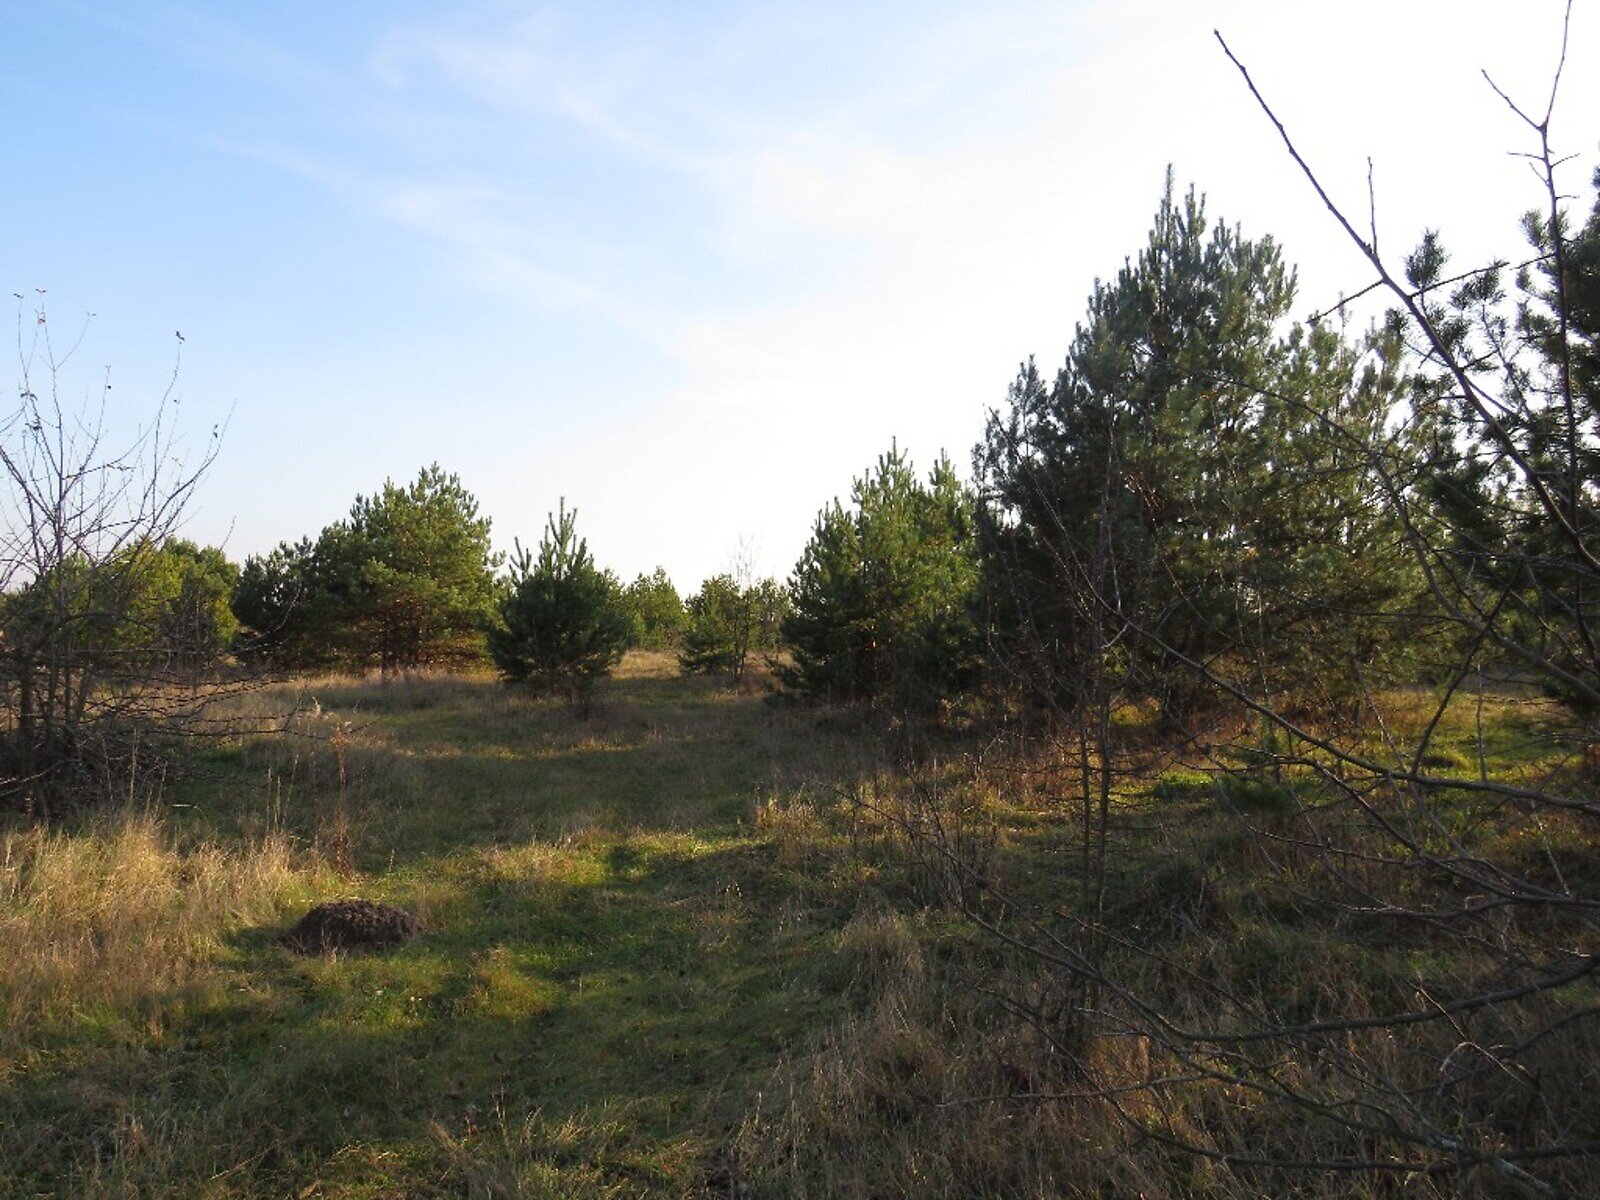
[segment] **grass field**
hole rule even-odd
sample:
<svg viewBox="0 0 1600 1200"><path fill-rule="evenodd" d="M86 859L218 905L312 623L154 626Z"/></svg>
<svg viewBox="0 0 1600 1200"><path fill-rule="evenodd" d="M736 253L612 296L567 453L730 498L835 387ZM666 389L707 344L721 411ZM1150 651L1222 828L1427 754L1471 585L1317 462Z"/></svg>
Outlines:
<svg viewBox="0 0 1600 1200"><path fill-rule="evenodd" d="M1051 973L981 937L953 911L937 864L904 844L905 783L871 725L850 713L767 704L760 690L680 677L668 657L631 656L587 719L482 678L326 679L276 686L238 701L237 719L254 730L206 746L165 780L156 801L44 831L18 826L0 836L0 1196L261 1197L924 1195L1262 1195L1259 1179L1134 1137L1105 1102L1009 1103L1007 1096L1072 1092L1075 1085L1008 998L1047 992ZM1268 872L1251 829L1282 818L1241 806L1191 765L1169 763L1118 801L1111 895L1114 920L1198 970L1221 955L1240 988L1277 989L1282 1006L1369 1005L1414 985L1430 947L1364 939L1295 899L1317 864ZM922 757L916 778L947 793L995 882L1047 910L1053 889L1072 887L1072 816L1044 774L1014 759L978 770L955 739ZM277 938L314 901L355 895L402 904L422 919L422 936L388 953L298 957ZM1480 822L1471 836L1575 872L1594 871L1594 846L1579 826L1546 828L1529 848L1519 824ZM1266 1106L1199 1086L1181 1095L1179 1123L1217 1144L1250 1137ZM1520 734L1551 719L1543 708L1497 707L1486 753L1507 777L1553 769ZM1076 1066L1105 1082L1148 1074L1151 1050L1134 1039L1104 1038ZM1439 770L1481 771L1482 728L1463 711L1437 747ZM1395 1180L1335 1178L1304 1194L1388 1194ZM1569 1066L1564 1096L1593 1101L1596 1067Z"/></svg>
<svg viewBox="0 0 1600 1200"><path fill-rule="evenodd" d="M70 832L8 834L1 854L0 947L6 958L6 1030L0 1046L0 1194L170 1195L697 1194L722 1169L719 1153L782 1057L840 1016L850 968L830 946L857 903L849 888L785 859L774 830L791 810L875 770L862 738L832 731L818 714L770 708L758 695L680 678L645 657L612 682L593 719L578 722L560 705L516 696L489 679L326 680L254 695L248 711L263 727L298 709L285 734L239 737L209 750L164 791L160 809L100 818ZM278 946L274 936L311 902L352 893L402 904L422 917L425 936L392 954L303 959ZM345 742L352 875L334 871L339 741Z"/></svg>

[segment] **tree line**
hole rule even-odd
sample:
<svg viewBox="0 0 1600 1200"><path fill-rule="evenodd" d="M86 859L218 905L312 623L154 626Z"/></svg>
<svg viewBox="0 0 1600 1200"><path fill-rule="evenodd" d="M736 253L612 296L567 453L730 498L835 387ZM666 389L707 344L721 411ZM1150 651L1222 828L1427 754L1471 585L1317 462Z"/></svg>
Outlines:
<svg viewBox="0 0 1600 1200"><path fill-rule="evenodd" d="M837 499L820 513L804 554L787 584L753 575L746 565L711 577L685 599L661 567L626 584L596 563L564 500L533 549L517 544L507 559L492 552L489 521L456 475L430 465L408 486L387 482L375 496L358 496L348 515L319 534L246 559L229 594L218 595L237 620L233 654L287 671L347 667L395 671L489 660L510 683L578 698L631 647L675 652L684 671L740 677L754 655L774 655L778 678L795 692L846 703L947 695L975 681L977 564L973 498L944 458L924 482L903 452L892 448L853 486L848 504Z"/></svg>
<svg viewBox="0 0 1600 1200"><path fill-rule="evenodd" d="M1501 269L1447 279L1444 249L1431 234L1407 264L1413 295L1450 345L1418 348L1402 311L1353 337L1339 320L1290 321L1296 281L1276 242L1209 219L1202 195L1176 191L1169 176L1144 247L1093 289L1063 364L1050 376L1028 359L975 446L970 485L941 457L926 477L894 446L818 514L808 543L787 582L724 573L684 599L661 568L626 585L595 562L563 502L536 548L495 555L489 519L458 477L433 464L406 485L387 481L320 532L242 563L178 538L165 508L118 522L102 512L98 539L69 528L73 497L36 495L33 536L11 542L1 614L9 770L30 779L57 753L40 710L73 713L109 681L160 665L196 673L231 658L283 670L367 668L396 671L490 660L509 682L579 697L633 645L675 651L685 670L740 675L752 655L771 655L781 685L798 696L926 713L962 697L997 694L1064 711L1093 693L1148 698L1177 720L1219 689L1246 689L1271 706L1337 708L1385 681L1415 680L1456 649L1463 632L1440 577L1497 617L1481 640L1502 650L1505 669L1535 665L1573 697L1592 700L1589 560L1570 551L1588 532L1596 488L1596 257L1600 255L1600 214L1575 230L1530 224L1537 259L1509 282ZM50 475L38 430L53 419L25 384L22 406L6 426L13 504ZM1504 374L1517 395L1505 412L1475 410L1439 359L1445 349L1467 354L1468 372ZM1513 340L1535 365L1507 357Z"/></svg>

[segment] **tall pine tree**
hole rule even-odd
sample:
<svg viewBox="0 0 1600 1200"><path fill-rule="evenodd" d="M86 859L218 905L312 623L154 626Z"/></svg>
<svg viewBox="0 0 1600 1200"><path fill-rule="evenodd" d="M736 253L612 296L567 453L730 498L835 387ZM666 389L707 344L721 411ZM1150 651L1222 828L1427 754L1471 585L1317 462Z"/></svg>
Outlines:
<svg viewBox="0 0 1600 1200"><path fill-rule="evenodd" d="M1066 698L1088 667L1100 671L1108 653L1124 680L1178 712L1192 705L1208 686L1187 664L1199 663L1255 680L1291 665L1300 674L1311 646L1329 671L1328 651L1372 656L1376 642L1360 633L1361 620L1406 585L1404 546L1375 503L1370 447L1394 401L1395 380L1325 329L1285 328L1295 280L1272 239L1249 240L1235 227L1209 224L1199 195L1175 196L1170 175L1146 245L1111 281L1097 284L1061 371L1048 383L1030 361L1012 387L1006 411L993 414L976 456L987 598L999 654L1008 671L1050 696Z"/></svg>

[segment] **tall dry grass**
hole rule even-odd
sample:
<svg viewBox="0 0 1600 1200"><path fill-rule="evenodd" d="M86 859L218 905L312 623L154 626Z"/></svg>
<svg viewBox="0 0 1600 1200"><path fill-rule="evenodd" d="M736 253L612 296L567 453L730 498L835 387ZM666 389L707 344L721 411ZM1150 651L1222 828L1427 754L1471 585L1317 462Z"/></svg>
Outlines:
<svg viewBox="0 0 1600 1200"><path fill-rule="evenodd" d="M1241 1070L1242 1056L1172 1053L1105 993L1082 1011L1071 974L964 929L951 887L918 886L922 866L948 848L981 867L985 884L1011 900L965 897L1022 939L1079 895L1071 775L1046 756L994 754L969 784L920 790L883 779L853 792L859 807L846 851L875 869L855 874L877 896L831 936L853 1010L776 1073L731 1143L737 1178L752 1196L1147 1197L1153 1200L1260 1197L1494 1197L1590 1194L1592 1156L1456 1168L1440 1156L1433 1174L1400 1169L1450 1140L1514 1153L1519 1145L1592 1146L1600 1053L1590 985L1443 1021L1353 1030L1318 1042L1283 1038ZM1398 894L1406 904L1447 913L1463 899L1448 876L1421 878L1370 829L1333 805L1284 812L1217 787L1218 772L1129 777L1107 831L1112 850L1104 920L1130 949L1110 953L1106 972L1180 1029L1244 1030L1260 1014L1282 1014L1282 1023L1403 1012L1442 997L1489 991L1514 954L1594 945L1594 927L1564 912L1500 914L1483 939L1457 937L1429 921L1371 917L1327 900ZM1528 814L1507 806L1487 817L1445 795L1439 819L1458 821L1460 845L1564 895L1593 896L1600 866L1590 825L1561 813ZM1451 711L1432 753L1473 778L1485 745L1494 771L1510 776L1563 766L1531 753L1559 715L1540 703L1513 701ZM812 870L842 850L826 809L787 797L758 804L754 824L772 839L775 866ZM955 843L967 805L992 819L995 834L973 854ZM1401 696L1384 715L1391 727L1427 724L1433 713ZM1397 1111L1440 1140L1387 1136ZM905 795L941 805L935 823ZM1324 1114L1358 1114L1348 1127Z"/></svg>
<svg viewBox="0 0 1600 1200"><path fill-rule="evenodd" d="M242 928L272 921L286 904L314 890L323 869L297 860L287 839L275 833L242 848L226 849L212 844L180 849L160 821L146 811L105 815L77 830L34 828L0 834L0 1012L5 1019L0 1046L23 1039L43 1026L96 1012L134 1013L190 993L227 953L226 938Z"/></svg>

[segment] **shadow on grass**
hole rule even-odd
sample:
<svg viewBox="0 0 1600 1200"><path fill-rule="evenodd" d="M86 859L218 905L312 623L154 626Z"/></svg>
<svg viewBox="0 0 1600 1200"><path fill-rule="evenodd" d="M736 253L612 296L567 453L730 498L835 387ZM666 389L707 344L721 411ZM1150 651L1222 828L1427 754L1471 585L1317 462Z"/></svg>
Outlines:
<svg viewBox="0 0 1600 1200"><path fill-rule="evenodd" d="M85 1042L11 1076L0 1093L0 1190L202 1195L227 1178L226 1194L294 1195L320 1180L325 1195L369 1195L377 1182L427 1188L447 1178L448 1158L510 1128L550 1150L552 1137L565 1146L573 1181L601 1179L630 1193L695 1194L718 1147L780 1061L840 1014L845 983L829 934L848 917L792 881L775 880L767 846L735 841L712 849L671 838L570 851L560 876L532 880L459 857L438 867L428 933L393 954L297 958L276 943L277 928L243 932L228 947L235 959L228 988L172 1009L160 1025L133 1036Z"/></svg>
<svg viewBox="0 0 1600 1200"><path fill-rule="evenodd" d="M640 676L609 683L591 719L478 679L315 685L291 736L247 739L215 749L172 797L179 839L239 844L280 829L308 848L324 844L341 783L332 734L340 729L356 872L347 890L413 907L424 919L425 935L394 954L298 959L275 939L299 915L230 937L188 989L97 1020L69 1013L59 1034L0 1064L0 1194L406 1196L478 1194L701 1194L711 1161L780 1061L835 1019L847 1001L833 932L848 919L858 890L828 879L828 861L785 862L757 818L764 803L826 797L879 769L873 741L822 712L774 706L711 681Z"/></svg>

